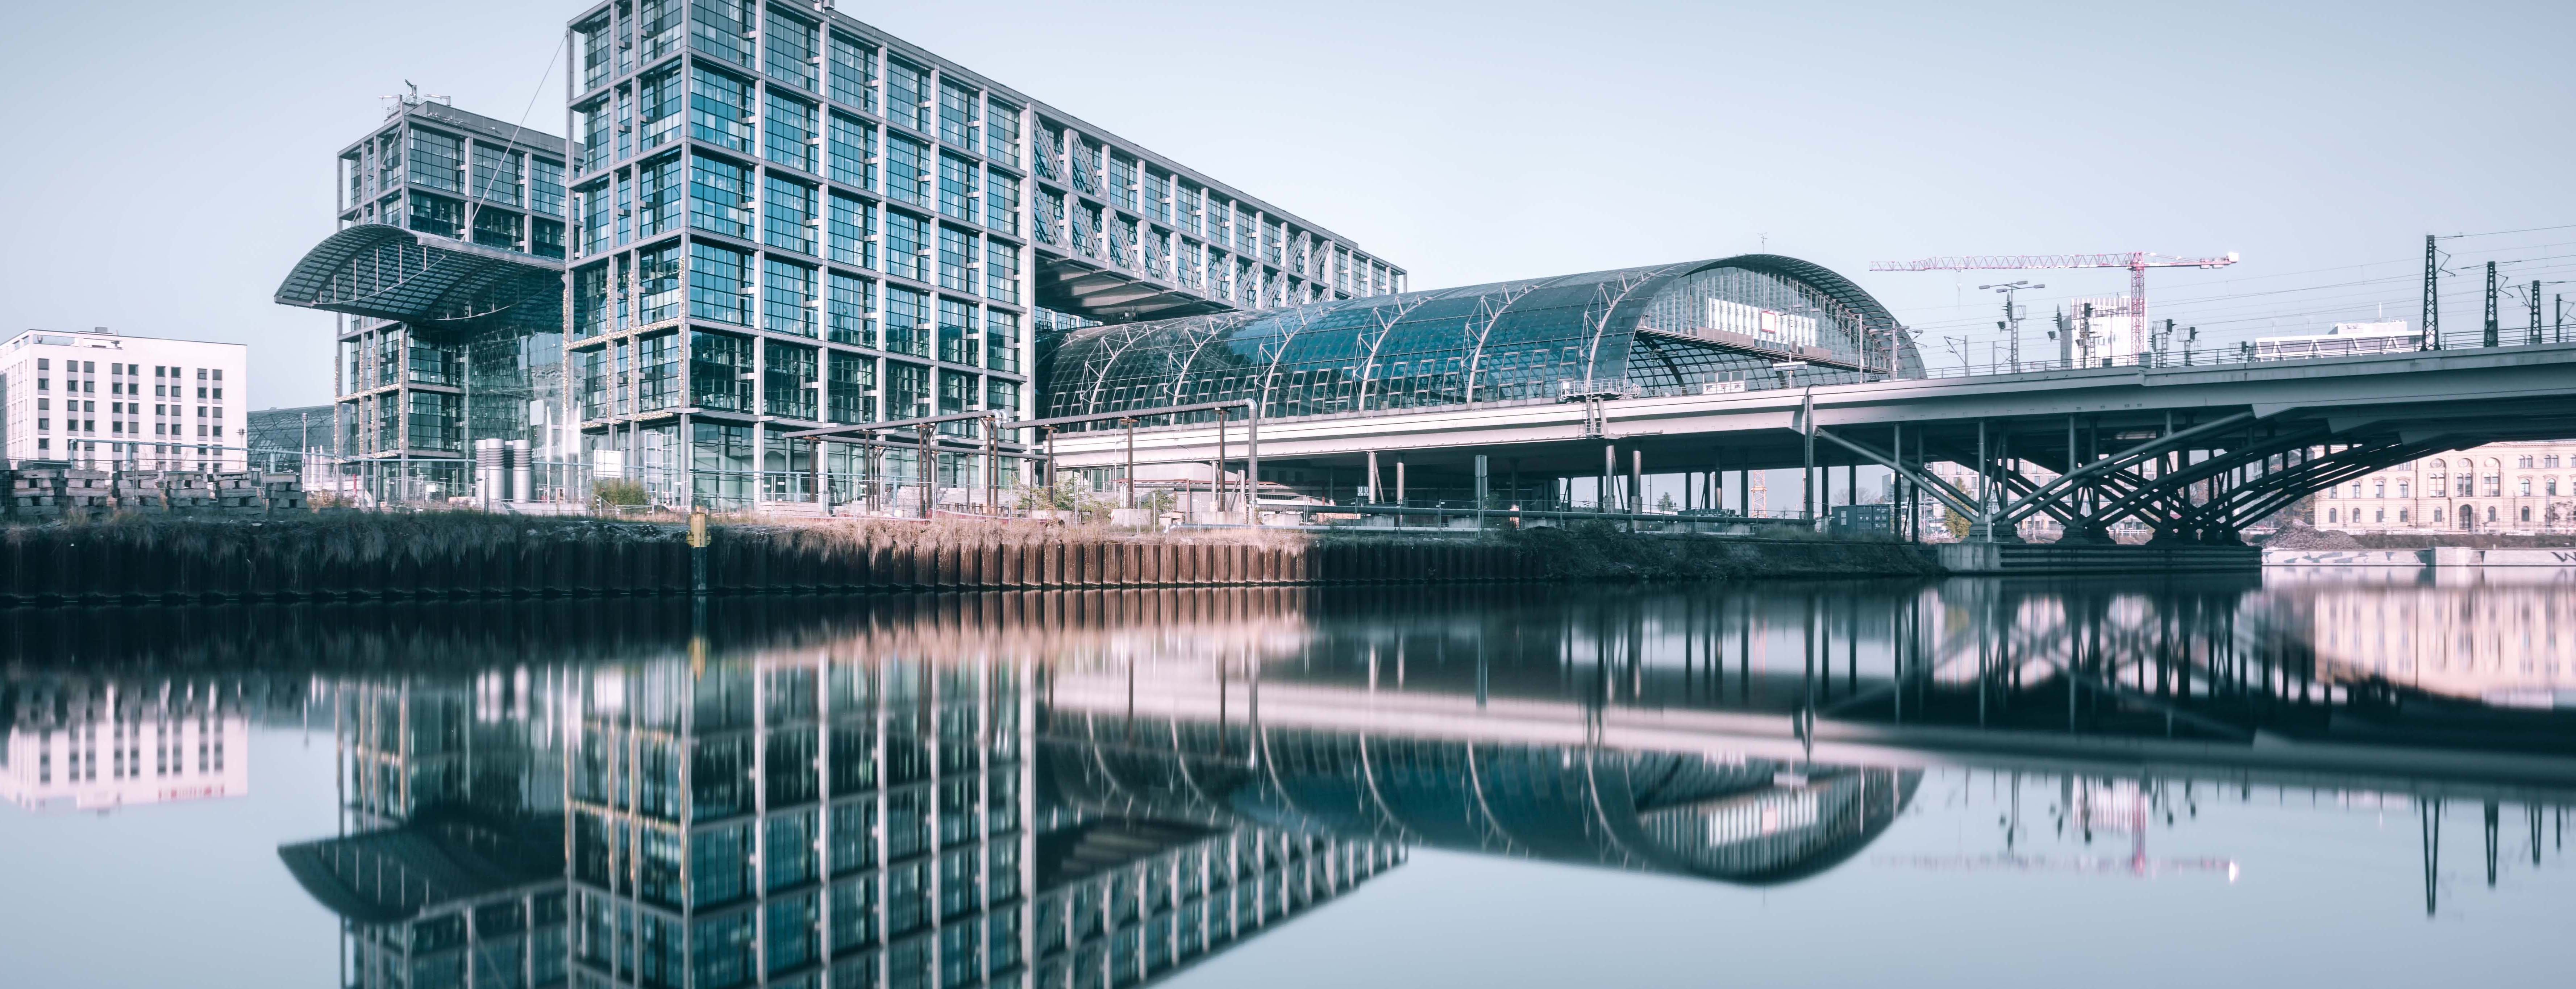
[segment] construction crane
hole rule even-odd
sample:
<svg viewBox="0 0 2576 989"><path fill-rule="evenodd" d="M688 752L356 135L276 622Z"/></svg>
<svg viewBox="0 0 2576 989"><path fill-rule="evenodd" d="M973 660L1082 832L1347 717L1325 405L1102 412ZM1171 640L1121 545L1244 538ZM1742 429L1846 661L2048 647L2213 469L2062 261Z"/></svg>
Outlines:
<svg viewBox="0 0 2576 989"><path fill-rule="evenodd" d="M2196 267L2205 269L2226 267L2239 261L2238 253L2230 252L2222 257L2184 258L2145 252L2124 253L1990 256L1943 256L1903 262L1872 262L1870 271L1910 271L2021 270L2093 268L2126 268L2131 272L2130 311L2133 335L2144 335L2148 326L2144 273L2150 268ZM2133 350L2143 346L2143 340L2132 342Z"/></svg>

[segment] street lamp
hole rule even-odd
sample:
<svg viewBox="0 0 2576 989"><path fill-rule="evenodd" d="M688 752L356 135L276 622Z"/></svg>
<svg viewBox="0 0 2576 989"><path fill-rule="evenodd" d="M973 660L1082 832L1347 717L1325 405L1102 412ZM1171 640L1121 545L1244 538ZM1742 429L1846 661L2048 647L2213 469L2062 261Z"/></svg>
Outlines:
<svg viewBox="0 0 2576 989"><path fill-rule="evenodd" d="M2019 347L2020 343L2019 325L2024 316L2024 309L2016 303L2015 292L2027 289L2034 290L2047 288L2044 284L2034 284L2026 279L2008 283L1978 286L1979 290L1991 290L2004 295L2004 320L1997 323L1998 328L2007 332L2009 336L2009 364L2016 374L2020 369Z"/></svg>

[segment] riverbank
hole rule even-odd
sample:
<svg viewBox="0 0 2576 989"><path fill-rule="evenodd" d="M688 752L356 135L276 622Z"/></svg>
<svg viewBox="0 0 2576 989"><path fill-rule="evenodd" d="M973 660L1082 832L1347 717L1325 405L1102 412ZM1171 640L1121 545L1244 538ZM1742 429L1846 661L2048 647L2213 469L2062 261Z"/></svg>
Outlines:
<svg viewBox="0 0 2576 989"><path fill-rule="evenodd" d="M1426 535L1223 530L1140 533L1106 528L952 522L855 521L714 525L705 548L692 548L684 525L585 518L533 518L466 512L410 514L336 513L255 521L138 517L0 528L0 603L45 604L195 600L323 600L850 592L920 590L1244 586L1394 582L1648 582L1937 574L1938 566L1923 548L1884 540L1756 539L1631 535L1600 527L1494 532L1471 538Z"/></svg>

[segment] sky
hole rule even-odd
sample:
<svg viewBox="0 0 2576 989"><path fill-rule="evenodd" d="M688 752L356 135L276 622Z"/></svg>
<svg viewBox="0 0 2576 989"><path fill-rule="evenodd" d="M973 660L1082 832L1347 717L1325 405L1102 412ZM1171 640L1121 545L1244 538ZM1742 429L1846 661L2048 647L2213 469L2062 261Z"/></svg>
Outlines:
<svg viewBox="0 0 2576 989"><path fill-rule="evenodd" d="M1987 359L1997 304L1978 284L2026 278L2049 287L2023 297L2039 315L2070 298L2125 293L2126 271L1871 273L1869 263L1937 255L2126 252L2242 257L2232 268L2151 273L2152 314L2201 327L2204 343L2323 331L2332 321L2415 314L2425 234L2446 234L2445 326L2474 326L2486 260L2503 260L2508 283L2576 278L2576 193L2565 179L2576 142L2575 4L1835 4L1404 2L897 4L844 0L842 10L1354 240L1430 288L1766 251L1801 257L1851 276L1915 329L1932 363ZM406 78L473 111L558 132L564 128L562 28L577 4L453 0L435 5L276 3L40 4L14 12L0 43L0 128L17 152L0 158L0 329L87 329L249 343L254 408L330 399L330 317L269 301L289 266L332 228L334 153L370 129ZM2505 325L2521 326L2522 301L2508 297Z"/></svg>

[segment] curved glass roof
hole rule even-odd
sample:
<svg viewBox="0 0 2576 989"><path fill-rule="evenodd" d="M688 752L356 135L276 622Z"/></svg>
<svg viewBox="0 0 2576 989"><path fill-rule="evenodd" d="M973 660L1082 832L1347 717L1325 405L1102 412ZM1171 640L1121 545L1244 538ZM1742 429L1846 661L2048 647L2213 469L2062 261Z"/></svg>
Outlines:
<svg viewBox="0 0 2576 989"><path fill-rule="evenodd" d="M1128 816L1220 826L1243 823L1289 831L1685 875L1749 885L1787 883L1829 870L1871 844L1900 816L1919 786L1919 769L1809 767L1812 781L1783 786L1777 776L1789 766L1764 760L1718 761L1701 755L1360 735L1328 730L1257 728L1236 743L1258 747L1258 761L1209 752L1223 730L1190 722L1137 724L1123 719L1074 716L1055 723L1037 752L1041 798Z"/></svg>
<svg viewBox="0 0 2576 989"><path fill-rule="evenodd" d="M1774 364L1805 361L1790 381L1801 384L1920 372L1920 359L1890 313L1859 287L1824 267L1778 255L1758 254L1324 303L1284 310L1228 313L1082 328L1050 342L1043 385L1046 415L1077 415L1258 398L1265 418L1521 401L1552 401L1579 394L1664 394L1694 392L1727 381L1758 389L1784 383Z"/></svg>
<svg viewBox="0 0 2576 989"><path fill-rule="evenodd" d="M295 265L274 295L276 303L423 324L479 319L530 301L558 305L562 289L562 268L526 256L441 238L433 243L399 227L383 224L358 224L340 230L316 245Z"/></svg>

